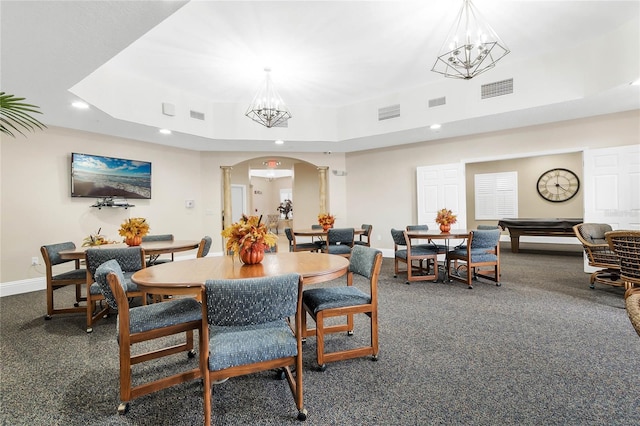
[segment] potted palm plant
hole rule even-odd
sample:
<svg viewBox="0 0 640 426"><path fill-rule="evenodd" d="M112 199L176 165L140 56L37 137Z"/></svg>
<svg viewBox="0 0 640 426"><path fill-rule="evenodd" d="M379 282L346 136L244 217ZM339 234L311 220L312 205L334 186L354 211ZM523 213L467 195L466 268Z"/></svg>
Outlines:
<svg viewBox="0 0 640 426"><path fill-rule="evenodd" d="M36 128L42 130L47 126L31 116L32 113L42 114L36 109L40 107L34 105L22 102L26 99L22 98L4 92L0 92L0 132L15 137L14 131L26 136L21 130L35 131Z"/></svg>

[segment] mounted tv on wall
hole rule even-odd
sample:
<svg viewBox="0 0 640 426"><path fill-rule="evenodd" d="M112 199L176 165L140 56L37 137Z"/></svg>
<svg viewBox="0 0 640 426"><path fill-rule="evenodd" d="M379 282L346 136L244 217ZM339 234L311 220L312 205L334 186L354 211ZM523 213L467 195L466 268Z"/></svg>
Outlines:
<svg viewBox="0 0 640 426"><path fill-rule="evenodd" d="M71 153L71 197L147 199L151 199L151 163L149 162L124 159L78 153Z"/></svg>

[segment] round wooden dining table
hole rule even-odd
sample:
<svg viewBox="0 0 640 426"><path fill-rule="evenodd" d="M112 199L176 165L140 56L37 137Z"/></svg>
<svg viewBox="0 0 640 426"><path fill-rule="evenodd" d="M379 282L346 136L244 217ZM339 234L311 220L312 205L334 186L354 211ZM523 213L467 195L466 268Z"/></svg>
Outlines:
<svg viewBox="0 0 640 426"><path fill-rule="evenodd" d="M140 245L144 250L146 255L154 255L167 254L197 249L200 243L200 240L168 240L166 241L152 241L144 242ZM90 248L93 249L101 249L122 248L129 247L123 243L116 243L114 244L105 244L97 246L93 246L75 247L77 249L60 251L59 254L62 259L84 259L86 250Z"/></svg>
<svg viewBox="0 0 640 426"><path fill-rule="evenodd" d="M184 294L196 292L205 285L206 280L219 279L241 279L274 276L292 273L298 273L302 276L304 285L329 281L346 274L349 264L349 260L341 256L322 253L299 252L266 253L261 263L252 265L245 265L235 256L226 255L176 261L148 267L136 272L131 278L143 292L155 294Z"/></svg>

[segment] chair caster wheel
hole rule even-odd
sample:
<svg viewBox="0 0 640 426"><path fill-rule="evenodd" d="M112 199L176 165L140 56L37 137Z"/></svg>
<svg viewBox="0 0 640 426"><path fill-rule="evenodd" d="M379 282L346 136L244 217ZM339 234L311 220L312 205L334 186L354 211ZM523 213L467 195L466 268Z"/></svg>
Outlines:
<svg viewBox="0 0 640 426"><path fill-rule="evenodd" d="M86 333L92 333L93 329L92 327L88 327L86 330Z"/></svg>
<svg viewBox="0 0 640 426"><path fill-rule="evenodd" d="M405 282L406 285L410 285L410 282L408 281Z"/></svg>
<svg viewBox="0 0 640 426"><path fill-rule="evenodd" d="M129 411L130 405L127 401L126 403L121 403L118 407L118 413L121 415L125 415Z"/></svg>
<svg viewBox="0 0 640 426"><path fill-rule="evenodd" d="M595 289L595 285L590 285L590 289Z"/></svg>
<svg viewBox="0 0 640 426"><path fill-rule="evenodd" d="M286 374L284 369L280 369L280 370L276 372L276 379L279 380L283 380L286 378Z"/></svg>
<svg viewBox="0 0 640 426"><path fill-rule="evenodd" d="M47 321L52 319L52 316L47 314L47 315L44 316L44 320L46 320Z"/></svg>
<svg viewBox="0 0 640 426"><path fill-rule="evenodd" d="M354 331L352 330L348 331L347 332L347 336L352 336L354 335Z"/></svg>
<svg viewBox="0 0 640 426"><path fill-rule="evenodd" d="M307 418L307 414L308 414L306 409L302 409L304 410L299 411L297 418L297 420L301 421L305 421Z"/></svg>
<svg viewBox="0 0 640 426"><path fill-rule="evenodd" d="M318 366L318 371L322 372L326 371L326 364L323 364Z"/></svg>
<svg viewBox="0 0 640 426"><path fill-rule="evenodd" d="M496 286L500 287L501 285L502 284L498 282L497 284L496 282Z"/></svg>
<svg viewBox="0 0 640 426"><path fill-rule="evenodd" d="M468 289L473 289L473 287L472 286L468 286Z"/></svg>
<svg viewBox="0 0 640 426"><path fill-rule="evenodd" d="M376 354L377 355L372 355L372 359L371 360L375 362L378 361L378 355Z"/></svg>
<svg viewBox="0 0 640 426"><path fill-rule="evenodd" d="M195 350L191 349L193 350L188 351L187 354L188 358L193 359L191 358L195 358L196 354Z"/></svg>
<svg viewBox="0 0 640 426"><path fill-rule="evenodd" d="M397 275L393 275L394 278L397 278Z"/></svg>

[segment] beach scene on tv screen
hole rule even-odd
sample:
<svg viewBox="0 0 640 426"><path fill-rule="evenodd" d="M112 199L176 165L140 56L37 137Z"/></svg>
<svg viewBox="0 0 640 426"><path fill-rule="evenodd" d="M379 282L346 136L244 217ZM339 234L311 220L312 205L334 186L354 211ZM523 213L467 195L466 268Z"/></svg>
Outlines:
<svg viewBox="0 0 640 426"><path fill-rule="evenodd" d="M73 154L72 169L72 196L87 197L151 198L151 163L147 162L114 158L81 154Z"/></svg>

